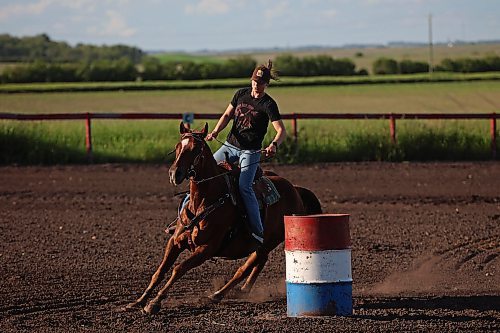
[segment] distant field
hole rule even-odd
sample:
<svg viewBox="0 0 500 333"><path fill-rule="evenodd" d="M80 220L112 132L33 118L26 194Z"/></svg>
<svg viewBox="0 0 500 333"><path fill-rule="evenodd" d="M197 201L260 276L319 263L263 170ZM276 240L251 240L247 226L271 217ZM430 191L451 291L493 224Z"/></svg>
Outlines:
<svg viewBox="0 0 500 333"><path fill-rule="evenodd" d="M131 91L151 91L182 90L189 89L196 90L219 89L235 89L249 84L249 78L235 78L229 79L185 80L172 80L109 82L73 82L63 83L59 82L19 83L0 84L0 94L21 93L51 93L74 92L95 92L112 91L116 92ZM283 77L278 81L271 82L271 87L291 87L324 86L366 85L395 84L414 84L460 82L483 81L491 81L500 80L500 72L466 73L437 72L430 75L429 73L382 75L332 76L288 77Z"/></svg>
<svg viewBox="0 0 500 333"><path fill-rule="evenodd" d="M355 63L358 70L364 68L371 72L372 63L379 57L387 57L395 59L399 61L404 59L429 62L429 51L428 47L385 47L383 48L337 48L314 50L286 50L263 52L222 52L200 53L177 52L167 53L156 53L151 55L159 59L163 62L174 61L192 61L196 63L204 62L221 63L227 59L236 57L240 55L247 55L252 57L259 63L264 63L269 59L275 59L279 54L290 53L298 57L317 55L328 55L338 58L349 58ZM443 45L438 45L434 46L434 63L437 64L445 58L480 58L489 55L495 55L500 56L500 44L479 44L457 45L450 47ZM0 74L5 67L17 65L13 63L0 63Z"/></svg>
<svg viewBox="0 0 500 333"><path fill-rule="evenodd" d="M269 59L275 59L277 55L285 53L290 53L298 57L308 56L321 54L328 55L338 58L350 58L356 65L357 69L366 68L370 73L373 61L380 57L387 57L395 59L399 61L403 59L429 62L429 51L428 47L386 47L384 48L337 48L316 50L300 51L295 50L274 52L250 53L244 53L250 55L260 63L264 63ZM478 58L490 55L495 55L500 56L500 44L479 44L459 45L454 45L452 48L444 45L437 45L433 47L434 63L437 64L446 58L465 58L463 57ZM207 60L216 58L225 59L233 57L240 53L215 53L207 56ZM196 59L201 55L197 54L192 56Z"/></svg>
<svg viewBox="0 0 500 333"><path fill-rule="evenodd" d="M214 63L220 63L224 62L224 58L213 56L200 55L185 53L161 53L159 54L153 54L152 56L159 59L163 62L172 62L191 61L197 63L205 62Z"/></svg>
<svg viewBox="0 0 500 333"><path fill-rule="evenodd" d="M418 113L441 112L464 112L469 113L500 112L500 81L472 81L466 82L403 84L386 84L331 86L287 87L270 87L268 91L277 101L282 113L342 113L346 112L361 113L379 113L389 112L398 113L411 112ZM178 113L188 112L205 113L216 113L224 111L236 88L224 89L175 90L157 91L103 92L69 93L54 93L38 94L34 93L16 94L2 94L0 100L0 112L27 113L118 112L155 112Z"/></svg>

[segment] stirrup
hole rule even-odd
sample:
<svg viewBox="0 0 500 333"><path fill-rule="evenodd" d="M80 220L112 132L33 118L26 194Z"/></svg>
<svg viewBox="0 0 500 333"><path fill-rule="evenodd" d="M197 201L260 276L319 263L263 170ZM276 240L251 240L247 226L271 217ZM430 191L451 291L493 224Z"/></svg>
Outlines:
<svg viewBox="0 0 500 333"><path fill-rule="evenodd" d="M261 237L254 233L251 234L254 239L260 244L263 244L263 237Z"/></svg>

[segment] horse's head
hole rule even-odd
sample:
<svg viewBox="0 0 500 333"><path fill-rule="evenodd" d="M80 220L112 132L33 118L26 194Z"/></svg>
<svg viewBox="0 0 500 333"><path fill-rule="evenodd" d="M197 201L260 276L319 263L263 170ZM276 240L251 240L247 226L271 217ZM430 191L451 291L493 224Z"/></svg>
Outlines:
<svg viewBox="0 0 500 333"><path fill-rule="evenodd" d="M198 169L201 165L204 153L204 148L206 147L205 138L208 132L208 124L206 123L204 128L202 131L196 132L186 129L182 122L180 124L180 130L181 138L179 143L175 146L176 157L174 162L170 168L169 171L170 182L176 186L182 183L186 179L190 177L195 177Z"/></svg>

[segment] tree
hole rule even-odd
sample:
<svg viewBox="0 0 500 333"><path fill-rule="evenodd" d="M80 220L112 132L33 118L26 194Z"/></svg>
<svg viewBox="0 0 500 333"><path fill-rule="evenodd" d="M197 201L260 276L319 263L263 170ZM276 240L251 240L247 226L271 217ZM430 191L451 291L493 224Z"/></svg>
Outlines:
<svg viewBox="0 0 500 333"><path fill-rule="evenodd" d="M141 74L141 78L144 80L158 80L165 79L163 71L163 68L159 60L159 59L152 57L146 57L142 64L143 69Z"/></svg>
<svg viewBox="0 0 500 333"><path fill-rule="evenodd" d="M375 60L373 64L373 73L376 74L397 74L398 72L398 64L396 60L388 58L383 57Z"/></svg>
<svg viewBox="0 0 500 333"><path fill-rule="evenodd" d="M429 70L429 64L425 62L421 62L409 60L404 60L399 63L399 73L402 74L423 73L430 71Z"/></svg>

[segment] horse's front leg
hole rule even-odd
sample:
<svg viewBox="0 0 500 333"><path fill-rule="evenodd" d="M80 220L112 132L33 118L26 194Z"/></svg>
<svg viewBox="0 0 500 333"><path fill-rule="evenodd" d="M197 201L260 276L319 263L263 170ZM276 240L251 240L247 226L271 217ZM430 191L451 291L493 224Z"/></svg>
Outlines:
<svg viewBox="0 0 500 333"><path fill-rule="evenodd" d="M167 243L163 259L160 265L154 273L148 286L145 290L141 297L136 300L136 301L129 304L125 307L125 310L129 310L137 308L141 308L145 305L148 298L155 287L162 281L164 277L166 272L171 268L180 254L184 249L179 246L174 244L174 237L171 237Z"/></svg>
<svg viewBox="0 0 500 333"><path fill-rule="evenodd" d="M171 276L163 288L158 292L157 296L152 299L144 308L144 312L148 314L155 314L160 311L161 306L161 302L166 296L167 292L176 280L177 280L181 277L188 271L200 265L208 259L212 257L213 253L212 249L207 245L197 247L193 253L185 260L180 263L173 268Z"/></svg>

